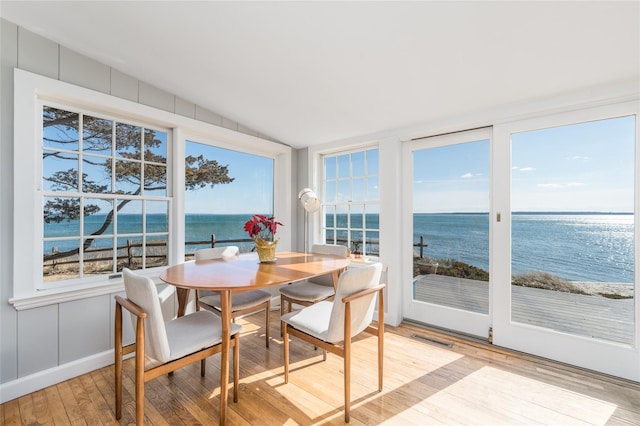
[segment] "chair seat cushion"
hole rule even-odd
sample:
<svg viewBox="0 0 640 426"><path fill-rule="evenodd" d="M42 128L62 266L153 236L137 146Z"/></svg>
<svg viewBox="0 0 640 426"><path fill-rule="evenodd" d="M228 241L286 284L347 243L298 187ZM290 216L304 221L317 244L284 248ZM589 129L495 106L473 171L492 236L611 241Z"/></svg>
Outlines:
<svg viewBox="0 0 640 426"><path fill-rule="evenodd" d="M246 292L232 295L232 311L237 311L264 303L269 300L271 296L268 292L261 290L254 290ZM201 297L199 301L213 307L214 308L219 311L221 310L221 302L219 293L217 292L211 295Z"/></svg>
<svg viewBox="0 0 640 426"><path fill-rule="evenodd" d="M313 302L313 303L324 300L334 295L334 290L333 286L329 286L318 284L311 282L302 282L298 283L294 283L280 288L280 293L285 296L294 299L307 302Z"/></svg>
<svg viewBox="0 0 640 426"><path fill-rule="evenodd" d="M222 339L222 325L219 317L209 311L202 310L194 313L171 320L165 323L167 336L170 350L170 359L163 362L166 362L177 359L195 352L201 349L206 348L221 343ZM232 336L241 331L241 326L232 323L230 332Z"/></svg>
<svg viewBox="0 0 640 426"><path fill-rule="evenodd" d="M294 311L286 314L281 317L282 321L299 330L312 336L327 342L327 336L333 303L334 302L322 301L298 311Z"/></svg>

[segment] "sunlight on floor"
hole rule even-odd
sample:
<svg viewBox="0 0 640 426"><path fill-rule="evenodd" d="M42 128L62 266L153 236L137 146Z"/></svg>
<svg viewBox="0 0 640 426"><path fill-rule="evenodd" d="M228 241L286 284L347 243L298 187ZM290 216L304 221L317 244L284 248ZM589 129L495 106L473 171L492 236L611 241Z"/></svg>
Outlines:
<svg viewBox="0 0 640 426"><path fill-rule="evenodd" d="M462 424L499 424L530 423L543 425L582 424L605 425L616 409L616 405L570 391L532 379L490 367L483 367L431 396L420 404L427 409L428 416ZM393 424L395 419L388 419L388 424Z"/></svg>
<svg viewBox="0 0 640 426"><path fill-rule="evenodd" d="M366 362L377 352L377 340L374 336L361 339L354 344L352 359L352 375L351 388L352 416L358 408L380 399L385 395L396 391L406 385L442 368L464 356L448 350L429 346L415 345L415 341L398 336L390 336L385 342L385 368L383 392L379 393L377 389L376 365L371 365ZM319 355L290 363L290 382L285 385L281 376L266 380L268 384L275 387L282 396L297 410L312 420L324 422L343 419L344 396L343 391L343 359L328 353L327 362L322 362L321 352L317 351ZM411 357L409 364L398 360L402 358L396 355L400 352ZM428 355L424 356L427 349Z"/></svg>
<svg viewBox="0 0 640 426"><path fill-rule="evenodd" d="M375 361L371 364L377 352L377 339L373 336L356 340L352 354L351 411L352 419L367 424L405 425L430 423L472 425L504 425L523 424L546 425L605 425L614 415L617 405L523 375L508 372L493 366L479 365L471 358L450 349L424 343L412 338L389 334L385 340L385 366L383 391L378 393ZM287 413L278 422L320 424L342 422L344 414L343 373L343 359L329 353L326 362L322 362L322 351L314 350L306 344L292 340L292 346L289 384L284 384L283 369L278 360L271 368L240 377L240 406L251 405L251 398L268 398L269 393L274 391L279 396L271 399L271 404L281 413ZM243 334L261 334L261 327L240 321L244 325ZM505 355L489 353L488 359L501 360ZM219 386L210 393L209 398L219 397ZM570 381L587 386L579 377L572 377ZM278 345L282 343L276 334L271 344ZM537 368L535 372L550 375L548 371Z"/></svg>

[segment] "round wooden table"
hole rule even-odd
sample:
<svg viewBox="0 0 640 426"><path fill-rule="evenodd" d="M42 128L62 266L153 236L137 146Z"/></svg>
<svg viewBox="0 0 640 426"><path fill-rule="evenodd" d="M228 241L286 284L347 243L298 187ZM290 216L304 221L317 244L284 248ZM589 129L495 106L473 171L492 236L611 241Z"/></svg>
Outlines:
<svg viewBox="0 0 640 426"><path fill-rule="evenodd" d="M186 262L168 268L160 274L160 278L169 284L176 286L178 301L178 316L184 315L190 290L210 290L220 292L221 302L222 341L221 362L220 424L225 425L227 421L226 411L228 394L231 309L231 293L247 291L299 281L330 273L336 287L339 274L349 265L350 259L328 254L289 252L278 252L276 261L271 263L260 263L256 253L243 254L238 257Z"/></svg>

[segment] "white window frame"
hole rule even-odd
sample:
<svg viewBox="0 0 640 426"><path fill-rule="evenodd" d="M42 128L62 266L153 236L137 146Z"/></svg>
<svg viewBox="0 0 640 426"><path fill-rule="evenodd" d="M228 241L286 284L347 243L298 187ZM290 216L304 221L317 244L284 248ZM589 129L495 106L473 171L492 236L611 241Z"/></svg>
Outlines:
<svg viewBox="0 0 640 426"><path fill-rule="evenodd" d="M171 165L172 133L171 129L155 126L151 126L147 123L133 121L85 109L50 101L44 98L39 98L38 107L41 112L45 106L89 116L135 126L146 129L155 130L166 133L166 156L167 182L166 195L162 196L143 194L137 195L121 194L113 192L100 194L92 193L85 194L79 187L77 191L65 192L39 189L40 198L51 197L70 197L85 200L97 197L110 200L117 199L129 199L133 201L166 201L168 205L168 213L171 208L171 182L169 178L169 172ZM66 287L78 284L89 286L93 283L99 283L105 280L108 275L121 273L113 271L99 275L90 275L86 277L36 283L39 291L52 289L56 287ZM42 241L46 239L42 238L40 246L35 248L34 257L42 259L44 254ZM167 225L167 231L159 234L167 234L167 252L171 242L172 236ZM117 227L114 221L113 236L108 238L113 239L124 238L118 235ZM148 237L153 237L158 234L145 232L141 234L144 242ZM139 268L137 273L152 273L153 268ZM37 175L42 177L42 160L37 164ZM99 158L109 158L115 161L121 158L112 153L110 157L96 157ZM82 275L83 261L81 251L80 258L80 270L78 274ZM83 232L81 226L80 239L84 240L89 236ZM39 134L43 134L42 118L40 121ZM144 164L155 164L143 159L138 162ZM42 142L40 142L39 157L42 159ZM146 247L142 252L142 258L146 257ZM142 216L144 222L145 216L143 207ZM42 231L41 225L36 231ZM42 271L42 264L39 269Z"/></svg>
<svg viewBox="0 0 640 426"><path fill-rule="evenodd" d="M184 185L184 165L182 161L172 161L173 158L184 158L184 140L189 138L210 139L218 146L251 153L259 152L274 159L274 213L283 223L291 224L291 187L292 149L288 146L199 121L172 113L14 68L14 188L13 297L8 301L18 310L26 309L122 291L123 285L121 277L110 279L104 277L66 286L42 289L42 185L41 174L42 100L83 108L101 114L127 118L163 128L172 129L172 149L167 153L168 171L168 183L167 194L173 201L170 205L169 223L170 243L169 249L169 265L181 262L184 254L184 221L178 220L184 213L184 198L181 192ZM289 225L280 232L280 247L284 250L291 249L291 230ZM142 272L156 279L162 267Z"/></svg>
<svg viewBox="0 0 640 426"><path fill-rule="evenodd" d="M320 212L320 221L319 225L320 241L331 243L326 241L326 233L327 229L326 222L326 217L324 213L325 207L330 206L342 206L361 205L366 210L366 206L376 206L378 211L378 215L380 215L380 194L379 190L380 184L380 149L376 143L371 145L360 146L345 150L322 152L319 156L319 163L318 172L320 185L321 200L322 200ZM366 159L366 152L374 149L378 151L378 172L376 175L378 178L378 198L375 200L367 200L328 202L326 198L325 158L329 157L338 157L344 155L350 155L356 153L364 153ZM380 241L380 220L379 218L378 228L368 228L365 222L362 231L366 237L366 230L378 233L378 241ZM349 222L347 228L348 240L347 247L351 250L351 233L352 229ZM361 252L364 256L371 257L366 251L364 243L361 247ZM370 176L365 169L365 174L362 176L367 184L367 179ZM352 181L354 177L350 172L348 180ZM341 180L337 176L336 180ZM333 229L337 229L334 225ZM359 227L356 231L360 231Z"/></svg>
<svg viewBox="0 0 640 426"><path fill-rule="evenodd" d="M274 160L273 167L273 206L274 216L281 222L280 218L284 215L278 207L278 200L282 199L282 194L278 195L278 185L281 185L282 176L279 176L277 169L279 161L270 150L265 150L261 147L254 147L250 152L241 150L235 145L227 142L214 139L200 135L188 134L184 134L180 146L182 153L179 158L184 158L184 153L186 142L196 143L224 149L232 151L243 152L256 156L268 158ZM182 200L180 207L180 213L176 216L181 224L182 230L181 235L184 235L185 222L184 218L187 213L185 210L184 200ZM180 254L177 255L178 261L184 261L185 257L185 246L184 241L176 251ZM278 238L282 239L285 233L290 233L290 230L285 231L284 227L279 227L277 232ZM184 175L180 174L182 179L180 188L184 188ZM184 172L184 160L179 166ZM279 243L278 247L281 249L285 246ZM292 223L288 219L285 223ZM281 213L274 213L279 210Z"/></svg>

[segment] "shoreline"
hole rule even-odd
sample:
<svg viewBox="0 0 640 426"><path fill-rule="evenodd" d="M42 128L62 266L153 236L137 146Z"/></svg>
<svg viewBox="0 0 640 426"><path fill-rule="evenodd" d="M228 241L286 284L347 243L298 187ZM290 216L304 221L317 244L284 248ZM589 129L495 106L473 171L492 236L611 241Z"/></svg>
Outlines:
<svg viewBox="0 0 640 426"><path fill-rule="evenodd" d="M569 281L543 271L536 271L512 276L512 285L537 288L604 297L615 299L627 299L635 297L635 287L632 283L608 282ZM480 281L489 281L489 275L487 271L462 262L442 259L422 258L414 255L414 276L429 274L443 275Z"/></svg>
<svg viewBox="0 0 640 426"><path fill-rule="evenodd" d="M620 297L630 298L634 297L634 285L631 284L617 283L587 282L571 281L571 284L582 291L591 295L599 295L604 294L622 296Z"/></svg>

